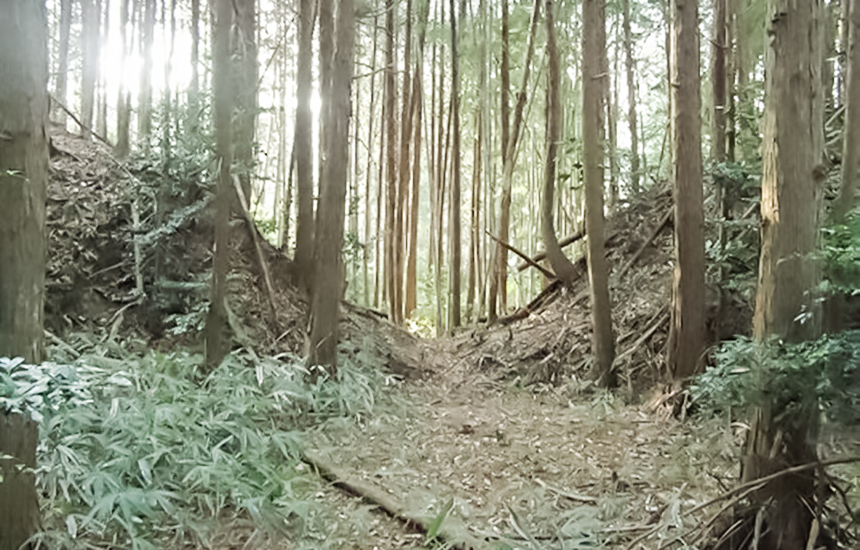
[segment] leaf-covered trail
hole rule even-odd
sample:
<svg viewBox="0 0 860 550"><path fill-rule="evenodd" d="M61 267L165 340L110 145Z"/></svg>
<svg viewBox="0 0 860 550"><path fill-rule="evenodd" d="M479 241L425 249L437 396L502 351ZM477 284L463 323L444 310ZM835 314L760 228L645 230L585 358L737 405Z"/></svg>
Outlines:
<svg viewBox="0 0 860 550"><path fill-rule="evenodd" d="M445 522L446 530L460 540L470 536L489 542L504 540L512 547L528 547L532 537L546 547L613 546L636 535L638 528L655 522L686 499L700 501L718 492L717 478L735 478L735 464L731 431L710 426L707 430L642 412L640 407L622 404L617 396L602 392L585 395L574 390L575 383L520 389L494 379L491 373L477 372L458 357L450 340L424 340L417 343L433 375L423 381L409 381L391 390L385 403L380 403L374 417L328 422L311 436L310 447L352 475L398 499L410 514L433 519L453 498L453 507ZM386 538L389 547L411 547L424 541L411 535Z"/></svg>

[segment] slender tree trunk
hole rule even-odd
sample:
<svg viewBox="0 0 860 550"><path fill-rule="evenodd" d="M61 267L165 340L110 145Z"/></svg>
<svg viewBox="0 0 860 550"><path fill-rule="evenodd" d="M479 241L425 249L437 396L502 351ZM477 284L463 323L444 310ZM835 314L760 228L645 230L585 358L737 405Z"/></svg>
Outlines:
<svg viewBox="0 0 860 550"><path fill-rule="evenodd" d="M704 231L701 141L701 108L699 71L700 59L697 24L698 18L697 0L673 0L672 39L672 71L673 93L672 102L674 175L675 219L675 260L672 321L670 329L667 361L669 371L675 383L681 383L696 372L705 348L704 291Z"/></svg>
<svg viewBox="0 0 860 550"><path fill-rule="evenodd" d="M478 266L480 262L480 251L479 244L481 235L480 228L480 198L482 167L482 114L479 106L475 118L475 138L473 144L473 172L471 192L470 219L470 247L468 273L467 304L467 310L466 315L467 321L471 321L473 317L478 277Z"/></svg>
<svg viewBox="0 0 860 550"><path fill-rule="evenodd" d="M835 108L834 101L833 90L835 81L834 60L838 58L837 47L837 5L839 0L829 0L824 11L824 61L822 65L822 69L823 97L826 111L831 111ZM848 55L847 50L844 54Z"/></svg>
<svg viewBox="0 0 860 550"><path fill-rule="evenodd" d="M413 78L412 101L412 127L413 133L412 156L412 166L409 225L408 252L406 270L405 312L409 316L417 307L417 271L418 249L419 203L420 193L422 129L423 113L423 61L427 23L429 15L429 2L425 2L420 16L418 46L418 54Z"/></svg>
<svg viewBox="0 0 860 550"><path fill-rule="evenodd" d="M841 185L838 198L833 207L834 219L840 222L844 221L845 215L851 211L855 202L858 155L858 147L860 147L860 104L860 52L857 47L857 41L860 35L860 0L851 0L850 19L850 43L848 53L848 69L845 102L846 107L845 122L843 129L843 145L841 173Z"/></svg>
<svg viewBox="0 0 860 550"><path fill-rule="evenodd" d="M505 144L503 159L504 165L499 220L497 230L500 242L509 243L510 214L513 174L516 161L518 143L527 97L528 81L531 63L534 52L534 43L540 12L541 0L534 1L525 61L523 65L523 77L515 108L513 125L508 131L507 139L503 122L502 139ZM488 302L489 310L489 321L493 322L496 318L497 314L495 303L498 298L499 311L504 312L506 308L506 299L504 295L507 283L507 249L501 245L497 243L495 247L495 267L496 275L495 279L491 279Z"/></svg>
<svg viewBox="0 0 860 550"><path fill-rule="evenodd" d="M726 81L727 17L727 0L713 0L714 17L713 28L713 38L711 44L712 68L711 72L713 101L713 130L711 138L711 159L715 162L723 162L725 158L726 128Z"/></svg>
<svg viewBox="0 0 860 550"><path fill-rule="evenodd" d="M81 54L82 60L81 99L81 120L83 124L80 130L83 139L90 139L94 120L96 81L97 83L98 77L100 10L101 3L97 0L82 0L81 4L82 10Z"/></svg>
<svg viewBox="0 0 860 550"><path fill-rule="evenodd" d="M256 34L256 0L235 0L238 33L237 54L239 58L237 69L239 74L236 80L236 104L238 111L234 135L234 151L240 183L246 202L245 206L249 208L252 195L252 180L254 165L253 145L255 136L257 112L257 82L258 76Z"/></svg>
<svg viewBox="0 0 860 550"><path fill-rule="evenodd" d="M510 82L510 48L509 25L509 9L508 0L502 0L502 56L500 72L501 90L500 98L501 108L501 153L503 169L503 175L507 173L508 162L506 157L510 140L510 104L509 100ZM499 312L505 314L507 307L507 250L496 243L494 250L490 279L488 302L488 319L490 323L494 323ZM508 242L511 194L507 186L504 180L500 204L499 221L497 230L500 238L503 242Z"/></svg>
<svg viewBox="0 0 860 550"><path fill-rule="evenodd" d="M117 103L117 143L114 151L117 158L121 160L126 158L130 151L130 122L131 102L130 91L126 85L121 82L119 88ZM130 7L131 0L120 0L120 34L122 45L122 59L123 63L128 59L131 49L128 34Z"/></svg>
<svg viewBox="0 0 860 550"><path fill-rule="evenodd" d="M191 0L191 78L189 90L189 98L188 102L191 109L189 117L193 120L196 116L196 106L200 90L199 75L199 56L200 34L199 30L200 12L200 0Z"/></svg>
<svg viewBox="0 0 860 550"><path fill-rule="evenodd" d="M618 93L619 88L618 81L619 50L618 46L617 19L614 33L615 37L613 52L613 65L611 74L608 65L608 56L606 62L605 73L611 76L611 84L607 75L605 95L606 103L607 128L608 140L607 149L609 160L609 205L610 213L616 206L619 199L618 176L617 145Z"/></svg>
<svg viewBox="0 0 860 550"><path fill-rule="evenodd" d="M73 6L72 0L61 0L60 31L60 35L57 72L56 80L55 97L64 104L68 105L67 97L68 67L68 62L70 42L70 36ZM66 112L58 106L54 106L54 113L53 117L64 129L66 124Z"/></svg>
<svg viewBox="0 0 860 550"><path fill-rule="evenodd" d="M443 123L445 116L445 89L444 85L445 77L444 46L440 46L440 72L438 96L439 100L438 128L436 200L436 228L437 232L436 241L435 283L436 297L436 336L440 337L444 332L445 320L443 313L443 305L444 295L443 291L442 268L444 253L444 241L443 218L445 199L447 161L449 149L447 140L450 135L451 110L450 105L447 114L447 125ZM444 2L439 3L440 14L439 21L444 21Z"/></svg>
<svg viewBox="0 0 860 550"><path fill-rule="evenodd" d="M450 8L452 47L452 116L453 122L452 157L452 177L450 189L449 222L450 255L449 274L449 330L459 327L461 323L461 201L461 168L460 147L461 143L460 126L459 58L457 24L457 19L454 0L450 0ZM460 19L463 19L465 3L461 0L460 13Z"/></svg>
<svg viewBox="0 0 860 550"><path fill-rule="evenodd" d="M364 298L364 305L371 306L369 291L369 248L371 240L370 226L371 222L371 204L370 200L371 194L371 183L374 117L376 101L376 62L378 45L378 15L373 20L373 32L371 62L369 118L368 123L366 168L365 173L366 182L365 193L364 247L363 266ZM376 250L378 251L378 228L374 244ZM382 214L377 207L377 221ZM378 270L378 257L376 265Z"/></svg>
<svg viewBox="0 0 860 550"><path fill-rule="evenodd" d="M387 265L386 260L388 251L387 246L388 240L381 230L385 227L382 223L384 215L383 206L385 196L386 184L384 177L386 146L385 147L386 133L385 125L381 125L380 132L378 165L377 176L376 216L375 227L376 231L375 248L375 276L374 307L380 307L381 303L385 301L386 297L387 279L385 278ZM381 121L387 121L387 91L383 83L383 99L381 107Z"/></svg>
<svg viewBox="0 0 860 550"><path fill-rule="evenodd" d="M608 273L604 244L604 200L603 147L601 131L603 111L600 55L605 47L605 0L583 0L582 78L583 88L583 152L587 245L587 251L593 330L592 350L595 358L592 375L602 387L608 387L614 384L612 366L614 355L614 341L611 319L611 305L608 286ZM545 237L547 255L560 279L568 285L574 274L573 266L561 264L557 267L550 254L550 246Z"/></svg>
<svg viewBox="0 0 860 550"><path fill-rule="evenodd" d="M297 197L297 216L295 261L300 285L307 291L311 289L314 239L314 193L311 125L312 121L311 106L312 84L312 43L314 20L314 0L299 0L299 23L296 83L296 107L294 148L296 157Z"/></svg>
<svg viewBox="0 0 860 550"><path fill-rule="evenodd" d="M151 77L153 70L153 48L155 17L155 0L143 0L144 10L142 41L143 63L141 67L138 109L138 129L139 137L145 150L149 150L149 143L152 132L152 88Z"/></svg>
<svg viewBox="0 0 860 550"><path fill-rule="evenodd" d="M818 247L819 217L826 170L821 164L823 151L823 107L820 71L822 59L821 25L822 5L820 1L796 2L789 0L771 0L767 3L769 44L765 52L765 109L763 122L762 237L758 287L753 325L754 338L761 341L771 337L797 342L815 339L820 334L821 320L816 291L820 278L820 271L816 257ZM781 410L775 396L764 393L760 404L753 409L742 465L742 481L750 481L791 466L817 461L818 410ZM754 495L757 504L768 505L762 545L766 548L801 550L815 546L813 540L807 541L816 508L817 483L812 475L785 476Z"/></svg>
<svg viewBox="0 0 860 550"><path fill-rule="evenodd" d="M361 79L356 79L354 86L355 93L354 104L354 111L350 114L354 121L352 145L353 153L350 159L353 169L349 187L348 199L345 207L349 221L349 232L356 243L361 247L361 243L359 231L359 208L360 200L359 187L360 167L359 150L361 125L360 127L362 106L361 97ZM347 274L345 285L348 289L349 282L356 282L358 278L359 267L357 251L353 251L350 255L351 261L351 272ZM352 300L357 302L358 295L353 284ZM360 37L358 47L360 47Z"/></svg>
<svg viewBox="0 0 860 550"><path fill-rule="evenodd" d="M640 169L638 125L636 103L636 81L635 77L636 67L633 51L633 42L631 25L630 0L622 0L624 45L626 60L627 91L628 97L628 121L631 140L630 163L630 191L636 196L639 192Z"/></svg>
<svg viewBox="0 0 860 550"><path fill-rule="evenodd" d="M45 224L46 218L46 190L48 179L48 80L47 19L43 0L28 0L7 3L0 18L0 133L0 230L0 357L21 357L30 364L39 364L43 355L43 315L46 250ZM40 515L34 475L39 426L24 413L0 414L0 474L0 550L16 550L40 529Z"/></svg>
<svg viewBox="0 0 860 550"><path fill-rule="evenodd" d="M331 63L329 97L322 98L329 106L325 122L328 126L326 141L330 149L326 154L326 162L320 189L320 203L317 228L317 243L314 254L316 279L312 292L309 365L328 365L330 376L335 377L337 361L338 324L343 282L342 253L345 211L345 201L349 162L349 147L350 85L353 74L353 62L355 17L353 0L339 0L336 26L337 44Z"/></svg>
<svg viewBox="0 0 860 550"><path fill-rule="evenodd" d="M99 76L98 83L99 95L98 93L97 131L100 136L106 139L108 138L107 127L107 81L106 72L100 66L98 72ZM108 44L110 29L110 20L111 4L110 0L104 0L103 19L103 23L101 26L101 35L99 41L98 51L100 52L102 47Z"/></svg>
<svg viewBox="0 0 860 550"><path fill-rule="evenodd" d="M215 24L213 46L214 71L213 75L215 111L216 148L219 169L215 203L215 241L210 306L206 322L206 366L211 370L217 367L229 351L230 343L226 309L226 283L230 264L229 253L229 220L231 199L234 195L231 172L232 155L231 96L230 36L233 16L232 0L215 0Z"/></svg>
<svg viewBox="0 0 860 550"><path fill-rule="evenodd" d="M395 234L397 227L395 219L398 214L397 171L397 162L396 149L398 140L395 115L396 103L395 78L395 61L394 57L395 41L394 37L395 27L394 23L395 11L394 0L386 0L386 67L385 71L386 131L386 168L387 190L385 225L386 253L386 284L389 303L389 314L391 321L398 325L402 322L400 305L397 301L399 295L397 278L396 255L397 238Z"/></svg>

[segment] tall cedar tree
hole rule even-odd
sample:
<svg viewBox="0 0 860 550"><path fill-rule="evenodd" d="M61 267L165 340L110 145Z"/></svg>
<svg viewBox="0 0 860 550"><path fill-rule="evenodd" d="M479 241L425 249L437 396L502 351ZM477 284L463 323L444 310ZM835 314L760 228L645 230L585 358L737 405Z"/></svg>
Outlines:
<svg viewBox="0 0 860 550"><path fill-rule="evenodd" d="M209 310L206 323L206 365L211 370L218 366L228 352L230 344L226 308L226 281L229 268L229 221L231 198L235 196L231 176L232 150L232 130L231 123L232 107L230 52L230 36L233 13L231 0L215 0L215 24L213 46L213 58L214 64L213 81L215 108L216 149L219 169L215 203L215 246L213 262L213 271Z"/></svg>
<svg viewBox="0 0 860 550"><path fill-rule="evenodd" d="M21 0L5 4L0 22L0 137L0 242L0 357L21 357L30 364L42 361L44 282L46 254L45 221L46 188L48 177L48 142L47 138L48 106L47 88L48 82L47 20L44 0ZM0 416L0 457L0 486L0 550L16 550L39 529L40 522L34 474L38 436L38 425L22 413L1 411Z"/></svg>
<svg viewBox="0 0 860 550"><path fill-rule="evenodd" d="M371 61L369 117L367 135L367 152L365 176L366 180L365 193L365 210L364 241L366 245L363 250L363 266L364 300L365 305L369 307L376 305L370 301L370 290L369 271L371 232L371 190L373 147L374 118L376 102L376 64L378 44L378 16L375 16L373 22L373 32ZM378 251L378 239L375 239L374 247ZM377 221L381 213L377 208ZM378 272L378 260L375 264Z"/></svg>
<svg viewBox="0 0 860 550"><path fill-rule="evenodd" d="M604 189L602 120L604 111L603 105L601 53L605 47L605 0L583 0L582 78L583 84L583 153L585 200L585 228L587 236L587 255L593 329L592 349L595 359L591 376L603 387L609 387L614 383L612 367L615 352L611 318L611 305L608 286L608 269L605 254L604 231ZM557 273L564 282L563 274Z"/></svg>
<svg viewBox="0 0 860 550"><path fill-rule="evenodd" d="M675 262L673 292L673 306L668 349L668 368L674 381L679 382L694 374L705 348L704 293L704 232L701 136L700 59L698 33L698 0L673 0L672 35L672 110L674 174L675 222Z"/></svg>
<svg viewBox="0 0 860 550"><path fill-rule="evenodd" d="M516 97L516 101L513 124L508 128L509 121L504 113L507 109L507 94L505 60L509 48L505 39L507 31L505 7L508 3L503 4L503 25L502 110L503 176L498 227L498 238L500 242L509 243L510 219L513 174L516 161L517 147L527 101L528 80L535 47L534 42L540 14L541 0L534 0L533 9L520 89ZM490 322L494 321L499 313L504 313L506 306L507 262L507 249L497 241L495 248L493 264L494 268L491 273L488 303Z"/></svg>
<svg viewBox="0 0 860 550"><path fill-rule="evenodd" d="M330 96L322 99L329 105L326 120L329 150L325 156L327 160L320 188L320 198L314 259L316 278L312 292L309 365L327 365L331 376L335 375L337 363L338 322L344 274L342 253L349 154L350 85L353 73L355 15L353 0L338 0L336 31L337 41L333 57L329 62L331 67Z"/></svg>
<svg viewBox="0 0 860 550"><path fill-rule="evenodd" d="M860 91L860 53L857 48L857 40L860 36L860 0L851 0L848 63L848 71L845 102L846 110L844 127L841 182L839 197L834 206L834 216L837 221L843 221L846 214L853 209L855 201L858 153L857 149L860 144Z"/></svg>
<svg viewBox="0 0 860 550"><path fill-rule="evenodd" d="M821 30L822 6L820 1L769 0L768 5L768 33L770 40L765 53L765 108L763 124L762 195L761 199L762 237L758 285L753 324L754 337L761 342L773 336L793 343L814 339L819 335L821 324L819 303L815 296L821 270L815 259L818 244L819 218L826 170L821 164L824 147L822 85L820 75L822 56ZM788 467L817 461L818 411L803 410L783 411L767 395L753 410L742 463L742 481L747 482ZM762 542L763 547L796 550L806 549L814 513L818 485L811 474L781 477L781 482L768 485L754 496L761 505L770 502L766 515L767 534Z"/></svg>
<svg viewBox="0 0 860 550"><path fill-rule="evenodd" d="M314 13L315 0L299 0L299 22L296 85L296 106L294 146L296 161L297 199L297 215L295 260L299 283L306 291L311 289L314 237L314 192L311 100L312 90L312 69Z"/></svg>

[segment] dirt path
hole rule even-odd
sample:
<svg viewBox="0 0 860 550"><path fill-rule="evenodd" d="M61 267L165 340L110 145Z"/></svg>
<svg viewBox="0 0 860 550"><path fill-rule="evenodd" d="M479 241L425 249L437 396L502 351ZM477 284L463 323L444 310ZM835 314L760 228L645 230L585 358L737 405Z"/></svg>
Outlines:
<svg viewBox="0 0 860 550"><path fill-rule="evenodd" d="M734 478L736 465L730 431L713 424L707 428L658 418L605 392L578 394L568 385L523 390L494 379L491 373L479 372L452 352L452 342L427 340L418 342L427 367L437 373L425 381L411 381L391 392L391 399L379 405L373 418L328 422L311 437L311 447L347 472L399 499L410 513L432 519L453 498L453 507L444 524L460 540L470 536L492 541L504 541L511 547L540 547L616 546L639 533L684 502L701 501L719 491L717 478ZM421 544L422 538L389 539L390 548Z"/></svg>

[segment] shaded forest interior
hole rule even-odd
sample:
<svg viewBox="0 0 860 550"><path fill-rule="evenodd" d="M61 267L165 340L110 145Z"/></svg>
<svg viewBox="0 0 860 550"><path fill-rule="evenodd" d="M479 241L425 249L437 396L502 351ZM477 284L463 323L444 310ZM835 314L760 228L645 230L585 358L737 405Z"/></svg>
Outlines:
<svg viewBox="0 0 860 550"><path fill-rule="evenodd" d="M860 123L860 56L855 53L860 0L670 0L12 0L0 24L0 535L0 548L638 548L825 549L857 548L860 461L860 210L855 197Z"/></svg>

